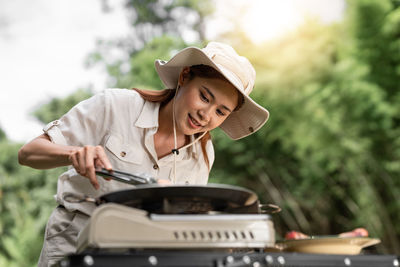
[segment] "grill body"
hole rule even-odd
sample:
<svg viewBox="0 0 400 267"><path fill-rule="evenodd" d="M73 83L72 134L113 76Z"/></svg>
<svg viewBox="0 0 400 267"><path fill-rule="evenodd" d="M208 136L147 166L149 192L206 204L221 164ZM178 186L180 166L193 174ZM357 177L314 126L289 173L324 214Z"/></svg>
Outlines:
<svg viewBox="0 0 400 267"><path fill-rule="evenodd" d="M174 248L185 249L212 248L258 248L273 247L275 243L275 233L272 220L269 215L261 214L186 214L182 215L150 214L143 210L116 204L111 203L102 205L96 209L88 223L78 236L78 252L93 248L116 250L139 248L169 249Z"/></svg>

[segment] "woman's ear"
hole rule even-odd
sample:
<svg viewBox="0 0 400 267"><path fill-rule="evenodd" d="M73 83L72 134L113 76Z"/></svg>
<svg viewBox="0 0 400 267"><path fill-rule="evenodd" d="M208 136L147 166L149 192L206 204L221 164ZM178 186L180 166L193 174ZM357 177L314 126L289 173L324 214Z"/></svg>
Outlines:
<svg viewBox="0 0 400 267"><path fill-rule="evenodd" d="M187 66L183 68L179 76L178 83L181 86L183 86L184 82L188 82L187 81L190 77L190 67Z"/></svg>

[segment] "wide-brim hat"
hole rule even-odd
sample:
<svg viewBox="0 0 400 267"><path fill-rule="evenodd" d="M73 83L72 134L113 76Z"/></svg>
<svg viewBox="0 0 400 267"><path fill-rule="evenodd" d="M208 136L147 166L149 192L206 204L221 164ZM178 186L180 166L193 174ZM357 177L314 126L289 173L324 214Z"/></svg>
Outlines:
<svg viewBox="0 0 400 267"><path fill-rule="evenodd" d="M233 111L219 127L232 139L236 140L247 136L257 131L265 124L269 117L269 111L256 103L249 95L253 89L255 80L255 70L247 58L238 55L232 47L228 45L216 42L210 42L205 48L189 47L182 50L172 57L168 62L160 60L155 60L155 67L160 78L167 88L176 88L178 84L178 79L183 67L204 64L212 67L222 74L243 96L244 102L238 110Z"/></svg>

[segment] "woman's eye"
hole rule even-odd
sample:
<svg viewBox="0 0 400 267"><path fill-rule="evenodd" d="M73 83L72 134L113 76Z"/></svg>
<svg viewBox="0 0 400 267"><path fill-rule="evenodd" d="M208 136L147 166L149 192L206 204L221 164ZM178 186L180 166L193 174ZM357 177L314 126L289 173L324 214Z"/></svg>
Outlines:
<svg viewBox="0 0 400 267"><path fill-rule="evenodd" d="M207 103L210 101L208 99L201 91L200 95L202 100Z"/></svg>
<svg viewBox="0 0 400 267"><path fill-rule="evenodd" d="M226 114L219 109L216 110L216 111L218 115L222 116L226 116L224 115Z"/></svg>

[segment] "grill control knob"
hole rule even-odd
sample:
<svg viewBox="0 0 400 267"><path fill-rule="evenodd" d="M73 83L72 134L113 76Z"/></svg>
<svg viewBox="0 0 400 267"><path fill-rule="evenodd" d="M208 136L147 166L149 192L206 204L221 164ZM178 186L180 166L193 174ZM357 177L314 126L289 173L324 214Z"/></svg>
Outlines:
<svg viewBox="0 0 400 267"><path fill-rule="evenodd" d="M251 262L251 260L249 256L245 255L245 257L244 255L242 259L245 264L250 264Z"/></svg>
<svg viewBox="0 0 400 267"><path fill-rule="evenodd" d="M149 263L153 266L156 266L158 263L157 257L153 256L150 256L148 259Z"/></svg>
<svg viewBox="0 0 400 267"><path fill-rule="evenodd" d="M92 256L88 255L86 255L83 259L83 261L86 267L87 266L92 266L94 264L94 260Z"/></svg>
<svg viewBox="0 0 400 267"><path fill-rule="evenodd" d="M269 264L273 264L274 260L274 259L271 255L267 255L265 258L266 263Z"/></svg>
<svg viewBox="0 0 400 267"><path fill-rule="evenodd" d="M226 256L225 262L228 264L230 264L234 262L234 257L232 256L228 256L227 258Z"/></svg>
<svg viewBox="0 0 400 267"><path fill-rule="evenodd" d="M283 256L279 256L278 255L277 260L281 265L284 265L285 263L285 258Z"/></svg>

